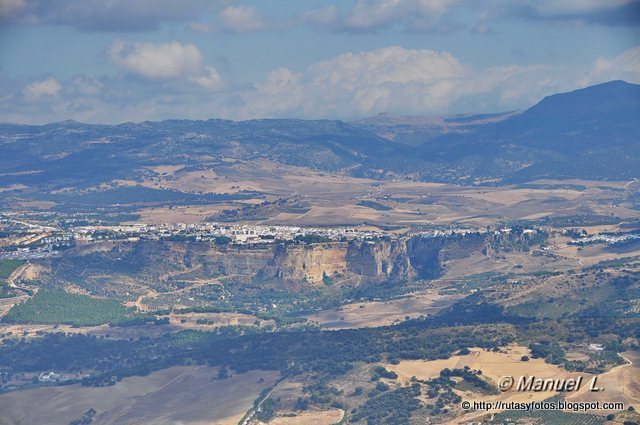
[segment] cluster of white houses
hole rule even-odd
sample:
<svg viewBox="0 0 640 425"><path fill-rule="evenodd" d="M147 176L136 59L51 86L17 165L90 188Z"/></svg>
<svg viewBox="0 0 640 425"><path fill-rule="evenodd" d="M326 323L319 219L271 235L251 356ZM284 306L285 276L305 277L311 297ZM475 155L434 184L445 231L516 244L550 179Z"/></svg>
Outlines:
<svg viewBox="0 0 640 425"><path fill-rule="evenodd" d="M23 230L14 237L4 238L0 244L0 258L12 258L27 259L40 258L52 255L57 251L76 245L111 240L135 241L142 240L180 240L207 241L240 244L261 244L300 239L309 241L326 240L335 241L370 240L383 236L394 236L392 234L367 225L326 227L307 227L287 225L237 224L206 222L200 223L148 224L94 225L75 226L65 229L57 229L32 225L27 232ZM447 228L423 230L415 229L410 234L426 237L437 237L491 232L500 233L511 233L511 228L487 229ZM533 229L525 229L524 233L537 232ZM316 238L304 239L312 235Z"/></svg>

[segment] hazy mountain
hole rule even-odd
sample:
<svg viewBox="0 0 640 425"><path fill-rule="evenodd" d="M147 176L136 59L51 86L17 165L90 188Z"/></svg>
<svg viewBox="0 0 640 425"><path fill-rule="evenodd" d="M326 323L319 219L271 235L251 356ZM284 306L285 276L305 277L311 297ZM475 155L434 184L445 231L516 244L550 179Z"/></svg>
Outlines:
<svg viewBox="0 0 640 425"><path fill-rule="evenodd" d="M63 187L85 187L117 179L138 179L148 171L146 167L155 165L186 164L193 170L210 168L223 159L251 160L263 158L285 164L330 171L340 171L359 176L408 175L426 180L464 182L499 181L520 181L537 178L627 179L638 176L640 164L640 87L619 80L571 92L550 96L522 113L458 116L435 118L380 116L353 123L324 120L255 120L238 122L223 120L192 121L176 120L108 125L90 125L69 121L39 126L0 124L0 187L20 184L28 186L33 193L42 193Z"/></svg>
<svg viewBox="0 0 640 425"><path fill-rule="evenodd" d="M466 175L481 179L494 178L503 178L507 180L524 180L536 178L565 178L626 179L639 176L640 163L640 86L620 81L615 81L578 90L550 96L522 113L498 122L476 127L467 133L449 134L433 139L419 146L420 157L430 162L460 170L458 177Z"/></svg>
<svg viewBox="0 0 640 425"><path fill-rule="evenodd" d="M412 146L416 146L447 134L464 134L474 131L480 126L504 120L518 112L504 112L491 114L467 114L436 116L402 116L387 114L379 114L375 116L352 122L350 124L372 132L387 140Z"/></svg>
<svg viewBox="0 0 640 425"><path fill-rule="evenodd" d="M206 167L221 158L253 159L264 158L287 164L335 171L366 161L370 156L393 155L398 149L374 134L339 121L269 120L257 120L238 122L222 120L195 121L172 120L159 122L127 123L113 126L81 124L71 121L39 126L0 125L0 171L0 186L12 184L45 185L51 188L72 184L83 185L119 178L136 178L145 166L188 163L193 168Z"/></svg>

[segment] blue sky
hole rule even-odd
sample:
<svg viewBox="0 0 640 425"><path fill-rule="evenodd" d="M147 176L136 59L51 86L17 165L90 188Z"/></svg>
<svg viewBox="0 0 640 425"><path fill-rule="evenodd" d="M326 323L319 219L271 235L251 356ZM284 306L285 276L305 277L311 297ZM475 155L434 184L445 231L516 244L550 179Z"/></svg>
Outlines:
<svg viewBox="0 0 640 425"><path fill-rule="evenodd" d="M503 111L528 107L546 95L615 79L640 83L640 0L355 0L349 1L133 0L0 0L0 122L41 123L70 119L86 122L109 123L177 118L201 119L214 118L242 119L276 117L356 119L381 113L416 115Z"/></svg>

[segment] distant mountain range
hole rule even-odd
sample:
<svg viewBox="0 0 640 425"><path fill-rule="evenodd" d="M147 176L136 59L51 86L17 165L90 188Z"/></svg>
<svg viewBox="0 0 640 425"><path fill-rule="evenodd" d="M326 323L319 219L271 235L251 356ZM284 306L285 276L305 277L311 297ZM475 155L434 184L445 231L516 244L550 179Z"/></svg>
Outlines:
<svg viewBox="0 0 640 425"><path fill-rule="evenodd" d="M262 158L289 165L377 178L404 177L433 181L496 184L546 178L628 179L640 176L640 86L620 81L614 81L566 93L550 96L523 112L429 118L382 115L351 123L325 120L255 120L238 122L223 120L194 121L176 120L108 125L92 125L68 121L39 126L0 124L0 187L23 185L36 193L47 193L63 187L87 187L117 179L135 180L144 175L148 166L186 164L193 170L210 168L222 159L253 160Z"/></svg>
<svg viewBox="0 0 640 425"><path fill-rule="evenodd" d="M422 160L463 171L448 177L453 179L462 177L466 174L478 179L497 179L509 181L521 181L544 178L627 179L640 176L640 86L620 81L614 81L579 90L547 97L537 104L520 114L516 114L498 122L476 126L465 133L447 134L428 141L418 147ZM428 171L423 177L430 177Z"/></svg>

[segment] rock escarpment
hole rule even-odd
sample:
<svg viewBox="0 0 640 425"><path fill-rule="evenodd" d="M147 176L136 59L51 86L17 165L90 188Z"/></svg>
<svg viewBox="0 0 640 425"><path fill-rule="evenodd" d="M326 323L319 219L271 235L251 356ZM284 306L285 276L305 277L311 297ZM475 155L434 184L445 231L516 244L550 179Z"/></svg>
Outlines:
<svg viewBox="0 0 640 425"><path fill-rule="evenodd" d="M372 240L339 241L315 243L271 243L244 245L217 245L207 242L146 240L135 242L104 242L76 248L61 258L52 261L53 273L64 278L78 277L78 271L87 279L98 276L117 276L145 282L171 280L196 281L227 277L242 281L277 281L313 284L349 282L357 283L396 280L433 279L442 273L443 264L447 259L464 257L476 252L482 252L487 240L485 235L470 233L463 235L435 236L385 237Z"/></svg>

